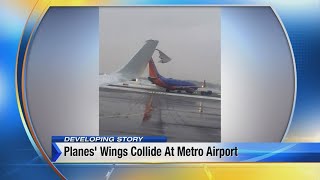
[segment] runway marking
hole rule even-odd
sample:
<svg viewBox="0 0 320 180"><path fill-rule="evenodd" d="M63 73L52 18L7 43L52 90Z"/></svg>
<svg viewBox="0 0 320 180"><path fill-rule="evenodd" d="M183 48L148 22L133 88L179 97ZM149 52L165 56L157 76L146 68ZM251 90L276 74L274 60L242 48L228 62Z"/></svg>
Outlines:
<svg viewBox="0 0 320 180"><path fill-rule="evenodd" d="M148 90L137 89L131 88L122 87L114 86L103 86L99 88L103 88L108 89L121 90L131 92L137 92L144 93L155 94L171 96L189 97L190 98L207 99L217 100L221 101L221 98L217 97L204 96L196 95L182 94L170 93L158 91Z"/></svg>

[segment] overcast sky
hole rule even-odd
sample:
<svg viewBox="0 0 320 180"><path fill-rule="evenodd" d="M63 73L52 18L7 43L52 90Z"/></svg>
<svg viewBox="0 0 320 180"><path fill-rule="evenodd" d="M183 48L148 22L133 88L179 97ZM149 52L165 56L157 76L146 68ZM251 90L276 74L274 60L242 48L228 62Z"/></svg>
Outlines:
<svg viewBox="0 0 320 180"><path fill-rule="evenodd" d="M118 69L129 61L134 55L144 44L145 40L152 39L159 40L158 48L172 58L172 61L166 64L155 63L162 76L179 79L204 81L220 83L221 75L220 24L220 9L217 7L102 7L99 9L100 53L100 73L109 73ZM157 51L154 55L154 59L157 59ZM147 76L147 67L144 75Z"/></svg>

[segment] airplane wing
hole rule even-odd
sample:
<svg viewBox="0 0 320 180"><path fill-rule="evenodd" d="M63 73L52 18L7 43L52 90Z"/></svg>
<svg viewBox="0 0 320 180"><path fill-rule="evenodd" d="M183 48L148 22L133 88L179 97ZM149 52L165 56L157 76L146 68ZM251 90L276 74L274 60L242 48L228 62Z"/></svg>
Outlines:
<svg viewBox="0 0 320 180"><path fill-rule="evenodd" d="M180 89L194 88L201 88L198 86L174 86L175 88Z"/></svg>
<svg viewBox="0 0 320 180"><path fill-rule="evenodd" d="M162 63L166 63L172 60L171 59L170 57L169 57L164 53L160 50L159 49L155 49L159 52L159 57L161 60L157 62Z"/></svg>
<svg viewBox="0 0 320 180"><path fill-rule="evenodd" d="M130 61L118 70L116 72L109 74L100 75L99 80L100 87L102 85L117 83L118 83L126 81L133 79L135 79L141 76L150 60L151 59L153 54L156 49L157 44L158 46L158 41L156 40L147 40L144 46L132 57Z"/></svg>
<svg viewBox="0 0 320 180"><path fill-rule="evenodd" d="M147 40L145 45L140 49L130 61L119 70L116 72L119 74L123 74L121 75L127 77L130 79L138 78L144 71L155 50L158 43L158 41L156 40Z"/></svg>
<svg viewBox="0 0 320 180"><path fill-rule="evenodd" d="M195 86L174 86L177 88L202 88L206 87L206 81L204 80L201 86L193 85Z"/></svg>

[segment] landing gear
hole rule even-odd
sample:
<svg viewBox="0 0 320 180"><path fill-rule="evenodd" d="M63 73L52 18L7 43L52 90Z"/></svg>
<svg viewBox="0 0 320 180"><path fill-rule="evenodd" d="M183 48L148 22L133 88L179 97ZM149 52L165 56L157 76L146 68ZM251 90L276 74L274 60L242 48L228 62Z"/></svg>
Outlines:
<svg viewBox="0 0 320 180"><path fill-rule="evenodd" d="M213 92L209 90L210 91L201 91L201 95L205 96L209 96L212 95Z"/></svg>
<svg viewBox="0 0 320 180"><path fill-rule="evenodd" d="M168 89L166 89L166 92L170 92L170 90Z"/></svg>
<svg viewBox="0 0 320 180"><path fill-rule="evenodd" d="M189 90L185 91L189 94L193 94L195 92L193 91L187 91Z"/></svg>
<svg viewBox="0 0 320 180"><path fill-rule="evenodd" d="M178 90L177 93L181 93L181 90Z"/></svg>

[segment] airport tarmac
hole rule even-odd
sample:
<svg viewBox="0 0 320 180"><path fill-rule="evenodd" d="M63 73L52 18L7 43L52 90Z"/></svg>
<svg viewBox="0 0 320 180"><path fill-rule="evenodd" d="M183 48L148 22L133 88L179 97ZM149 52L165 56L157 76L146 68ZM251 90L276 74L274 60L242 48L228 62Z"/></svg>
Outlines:
<svg viewBox="0 0 320 180"><path fill-rule="evenodd" d="M148 93L131 91L127 91L119 89L101 88L99 90L99 121L100 135L126 135L149 136L155 136L159 135L166 136L170 142L221 142L221 101L218 99L194 98L185 96L178 96L155 93Z"/></svg>

